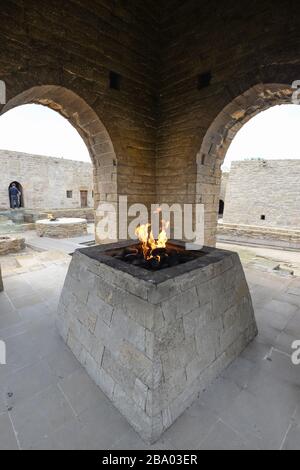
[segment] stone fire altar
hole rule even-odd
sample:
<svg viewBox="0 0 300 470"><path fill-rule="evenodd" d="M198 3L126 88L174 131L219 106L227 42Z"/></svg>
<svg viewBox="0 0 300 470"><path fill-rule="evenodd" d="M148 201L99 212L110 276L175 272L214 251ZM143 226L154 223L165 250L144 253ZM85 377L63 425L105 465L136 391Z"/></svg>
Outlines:
<svg viewBox="0 0 300 470"><path fill-rule="evenodd" d="M113 245L100 246L78 250L74 254L65 283L58 310L58 327L63 338L88 373L135 429L147 442L154 443L197 397L245 348L256 337L257 329L250 294L238 254L206 247L188 262L156 272L125 263L118 255L119 251L128 246L127 242ZM183 250L185 244L173 241L167 246Z"/></svg>
<svg viewBox="0 0 300 470"><path fill-rule="evenodd" d="M87 220L78 218L59 218L54 220L46 219L42 220L38 220L35 225L36 227L36 232L39 237L45 237L62 239L65 238L73 238L83 236L87 234Z"/></svg>

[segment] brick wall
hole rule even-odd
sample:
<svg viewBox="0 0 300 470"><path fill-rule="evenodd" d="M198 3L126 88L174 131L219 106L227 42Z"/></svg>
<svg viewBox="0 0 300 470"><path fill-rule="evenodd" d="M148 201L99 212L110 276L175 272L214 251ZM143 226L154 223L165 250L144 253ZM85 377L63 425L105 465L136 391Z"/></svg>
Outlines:
<svg viewBox="0 0 300 470"><path fill-rule="evenodd" d="M80 191L88 191L88 207L93 207L93 200L92 196L93 186L93 175L91 163L74 161L9 151L0 151L0 165L1 169L0 188L0 209L9 209L10 205L8 190L10 184L16 181L22 185L24 206L27 209L73 209L81 207ZM67 191L72 191L72 198L67 198Z"/></svg>
<svg viewBox="0 0 300 470"><path fill-rule="evenodd" d="M224 223L233 224L242 224L266 227L290 227L299 228L300 224L300 160L259 160L255 161L249 161L233 162L231 169L226 195L224 219ZM261 220L263 216L266 220Z"/></svg>
<svg viewBox="0 0 300 470"><path fill-rule="evenodd" d="M157 4L149 0L141 2L132 1L90 0L86 1L73 0L65 2L58 0L45 1L41 0L8 0L1 3L0 17L2 26L0 33L1 46L0 55L0 76L7 84L8 99L39 85L50 85L63 87L77 94L92 108L107 130L112 142L117 156L118 174L118 190L120 194L129 193L134 201L147 202L153 199L155 191L154 167L155 149L155 130L157 79L157 40ZM121 91L109 88L109 75L111 71L121 74ZM80 109L74 109L71 98L63 110L57 109L64 114L70 109L72 114L80 114ZM104 186L102 193L111 192L111 186ZM106 180L106 185L114 185L115 181ZM97 143L102 144L103 140L99 138ZM48 97L45 92L46 105ZM99 171L96 176L99 181ZM104 155L108 151L103 149Z"/></svg>
<svg viewBox="0 0 300 470"><path fill-rule="evenodd" d="M230 0L224 4L216 1L192 0L141 1L133 0L71 0L67 2L38 0L7 0L1 3L0 17L1 21L0 79L6 80L9 100L39 85L62 87L80 96L92 111L93 115L69 95L61 107L61 94L57 92L54 100L49 89L40 92L45 95L29 99L51 106L66 116L83 135L94 159L95 201L106 200L115 202L118 194L128 194L131 201L148 203L154 201L172 203L203 202L206 208L206 244L214 244L217 222L220 176L220 154L215 150L224 136L218 132L218 121L224 107L256 84L265 83L289 84L300 77L300 18L297 2L254 1L246 4ZM109 74L111 70L122 75L120 91L109 88ZM243 108L248 118L254 111L252 102L246 98ZM202 150L201 148L208 130L216 120L216 127ZM212 77L210 86L201 88L209 76L208 71ZM27 93L18 101L14 105L23 103ZM268 100L268 107L278 102ZM104 125L101 131L98 120Z"/></svg>
<svg viewBox="0 0 300 470"><path fill-rule="evenodd" d="M260 110L281 102L279 95L270 96L259 89L247 96L238 98L256 84L265 83L291 84L300 74L300 38L299 29L300 17L296 1L278 3L266 1L242 2L230 1L224 2L214 1L190 0L183 2L179 0L169 0L165 5L161 28L161 89L157 169L157 187L158 199L204 202L206 210L206 242L212 245L215 241L221 172L220 166L225 156L229 127L234 137L237 130L236 123L240 125ZM210 86L198 89L198 76L210 72L212 77ZM223 113L224 108L237 98L237 103Z"/></svg>

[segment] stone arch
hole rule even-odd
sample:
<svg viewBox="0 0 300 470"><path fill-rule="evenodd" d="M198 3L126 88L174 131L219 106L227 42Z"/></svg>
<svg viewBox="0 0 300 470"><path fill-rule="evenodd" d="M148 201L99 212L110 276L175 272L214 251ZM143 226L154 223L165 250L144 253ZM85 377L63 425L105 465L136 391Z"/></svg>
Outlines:
<svg viewBox="0 0 300 470"><path fill-rule="evenodd" d="M16 107L27 104L39 104L50 108L59 113L69 121L78 132L87 146L93 166L93 184L95 211L100 202L116 202L118 193L117 184L117 158L113 143L107 130L96 113L85 100L72 91L64 87L53 85L42 85L40 86L35 86L12 97L4 106L0 107L0 116ZM96 214L96 223L97 221L97 212Z"/></svg>
<svg viewBox="0 0 300 470"><path fill-rule="evenodd" d="M216 241L216 235L219 207L221 175L222 177L221 167L224 161L229 146L239 130L251 119L259 113L277 105L286 104L292 104L291 100L293 92L291 85L281 84L260 84L252 87L243 94L238 96L222 110L214 120L206 133L196 159L197 167L196 202L205 204L205 221L206 243L209 245L214 245Z"/></svg>

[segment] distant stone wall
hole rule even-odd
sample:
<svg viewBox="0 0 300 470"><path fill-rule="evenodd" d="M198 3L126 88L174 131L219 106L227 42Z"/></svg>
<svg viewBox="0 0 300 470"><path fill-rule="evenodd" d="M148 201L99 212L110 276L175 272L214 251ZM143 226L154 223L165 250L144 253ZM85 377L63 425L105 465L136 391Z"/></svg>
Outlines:
<svg viewBox="0 0 300 470"><path fill-rule="evenodd" d="M300 250L300 230L288 228L268 227L254 226L248 225L219 223L218 228L218 242L235 242L249 244L254 244L293 249Z"/></svg>
<svg viewBox="0 0 300 470"><path fill-rule="evenodd" d="M248 161L234 162L232 165L228 184L225 202L224 223L229 224L240 224L267 227L289 227L296 228L300 226L300 160L258 160L254 161Z"/></svg>
<svg viewBox="0 0 300 470"><path fill-rule="evenodd" d="M229 178L229 173L227 172L223 172L222 175L221 183L220 196L220 200L221 200L225 203L227 187Z"/></svg>
<svg viewBox="0 0 300 470"><path fill-rule="evenodd" d="M27 209L36 209L40 210L47 209L77 209L81 207L80 191L88 191L88 207L92 209L94 205L92 196L93 186L93 169L91 163L63 159L2 150L0 154L1 177L0 182L0 210L9 209L10 205L8 189L11 183L16 181L21 184L23 191L24 207ZM72 198L67 198L67 191L72 191Z"/></svg>

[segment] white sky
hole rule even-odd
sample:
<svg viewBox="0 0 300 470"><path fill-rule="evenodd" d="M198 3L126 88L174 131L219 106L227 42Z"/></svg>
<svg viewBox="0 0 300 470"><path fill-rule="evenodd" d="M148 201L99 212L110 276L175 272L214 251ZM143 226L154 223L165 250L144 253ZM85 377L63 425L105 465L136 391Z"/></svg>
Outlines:
<svg viewBox="0 0 300 470"><path fill-rule="evenodd" d="M34 154L84 161L90 161L87 148L78 133L67 120L53 110L43 106L32 104L18 107L0 116L0 149L11 150ZM266 111L259 114L242 127L233 141L227 153L223 169L229 170L231 161L254 158L274 159L295 158L300 159L299 135L300 127L300 106L291 104L273 107Z"/></svg>
<svg viewBox="0 0 300 470"><path fill-rule="evenodd" d="M33 154L43 155L61 158L91 162L87 147L77 131L70 123L57 112L40 105L30 104L15 108L0 116L0 149L18 151Z"/></svg>
<svg viewBox="0 0 300 470"><path fill-rule="evenodd" d="M276 106L258 114L242 127L235 137L227 153L224 164L223 170L230 170L231 161L255 158L272 159L300 159L300 147L299 143L300 127L300 105L286 105Z"/></svg>

